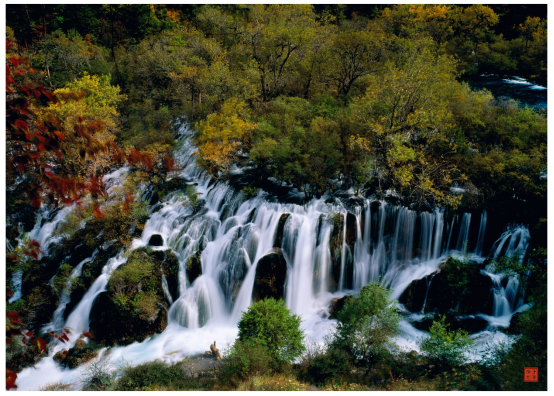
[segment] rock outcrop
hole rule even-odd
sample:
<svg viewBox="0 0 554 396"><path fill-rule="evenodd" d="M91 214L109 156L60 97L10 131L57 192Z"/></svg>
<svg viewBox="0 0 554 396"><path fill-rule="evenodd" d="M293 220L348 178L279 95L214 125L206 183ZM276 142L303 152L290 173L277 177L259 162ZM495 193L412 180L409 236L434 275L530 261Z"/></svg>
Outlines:
<svg viewBox="0 0 554 396"><path fill-rule="evenodd" d="M255 276L253 291L253 298L255 302L271 297L277 299L284 297L284 289L287 273L287 264L280 248L273 248L271 252L261 258L257 265Z"/></svg>

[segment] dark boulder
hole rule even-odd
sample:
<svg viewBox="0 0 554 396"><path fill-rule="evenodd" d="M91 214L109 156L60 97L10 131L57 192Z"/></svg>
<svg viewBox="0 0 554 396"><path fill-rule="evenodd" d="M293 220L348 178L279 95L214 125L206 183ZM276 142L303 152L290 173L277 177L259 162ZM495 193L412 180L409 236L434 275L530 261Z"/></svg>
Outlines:
<svg viewBox="0 0 554 396"><path fill-rule="evenodd" d="M481 318L472 316L460 317L450 314L446 314L446 322L448 325L448 330L451 331L463 330L470 334L474 334L485 330L489 325L487 321ZM412 322L412 325L417 329L428 332L434 321L438 321L440 319L437 315L425 316L422 320Z"/></svg>
<svg viewBox="0 0 554 396"><path fill-rule="evenodd" d="M59 360L56 360L56 356L53 358L67 368L73 369L77 367L81 364L87 362L93 358L97 355L98 345L91 343L87 343L84 339L80 338L76 343L74 347L66 351L62 351L56 354Z"/></svg>
<svg viewBox="0 0 554 396"><path fill-rule="evenodd" d="M405 306L406 309L412 312L421 312L424 303L428 288L430 286L429 282L432 282L433 277L438 273L433 273L421 279L417 279L412 282L405 290L401 295L398 301Z"/></svg>
<svg viewBox="0 0 554 396"><path fill-rule="evenodd" d="M248 216L247 220L245 224L251 223L252 222L254 217L256 213L256 208L255 208L251 210Z"/></svg>
<svg viewBox="0 0 554 396"><path fill-rule="evenodd" d="M438 271L419 280L414 280L406 289L399 298L399 302L403 303L407 309L413 312L421 311L426 292L427 294L424 311L442 314L453 312L459 314L492 313L492 290L493 284L490 278L480 272L482 266L471 263L463 263L450 257L445 263L441 264Z"/></svg>
<svg viewBox="0 0 554 396"><path fill-rule="evenodd" d="M187 264L186 270L188 282L191 284L200 276L202 275L202 268L201 253L202 252L198 251L189 258Z"/></svg>
<svg viewBox="0 0 554 396"><path fill-rule="evenodd" d="M163 246L163 238L161 235L157 234L153 234L150 238L148 244L152 246Z"/></svg>
<svg viewBox="0 0 554 396"><path fill-rule="evenodd" d="M329 313L329 319L336 319L337 314L342 308L346 302L347 300L351 298L351 296L347 295L346 296L339 298L332 298Z"/></svg>
<svg viewBox="0 0 554 396"><path fill-rule="evenodd" d="M284 297L284 289L287 273L287 264L280 248L273 248L271 252L261 258L258 263L256 269L253 291L253 300L256 302L269 297L279 299Z"/></svg>
<svg viewBox="0 0 554 396"><path fill-rule="evenodd" d="M220 221L223 222L228 218L232 216L232 211L230 207L226 204L225 204L219 218Z"/></svg>
<svg viewBox="0 0 554 396"><path fill-rule="evenodd" d="M346 221L346 238L345 238L347 245L353 247L356 241L357 237L357 220L355 215L350 212L347 212Z"/></svg>
<svg viewBox="0 0 554 396"><path fill-rule="evenodd" d="M159 251L153 252L146 248L141 248L132 252L126 263L118 267L111 275L106 291L101 293L93 305L90 316L90 330L94 335L97 342L102 345L126 345L136 341L141 341L154 334L162 332L167 324L167 306L162 284L162 272L176 295L178 271L178 261L171 253Z"/></svg>
<svg viewBox="0 0 554 396"><path fill-rule="evenodd" d="M275 248L280 248L282 244L283 239L284 229L286 222L290 216L290 213L283 213L280 217L278 223L274 241L273 246Z"/></svg>

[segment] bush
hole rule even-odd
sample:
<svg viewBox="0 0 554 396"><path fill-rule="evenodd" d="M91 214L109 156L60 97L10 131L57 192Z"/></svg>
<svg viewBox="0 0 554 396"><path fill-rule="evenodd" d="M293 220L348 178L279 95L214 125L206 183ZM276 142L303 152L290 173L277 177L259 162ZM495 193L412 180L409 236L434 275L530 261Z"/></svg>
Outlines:
<svg viewBox="0 0 554 396"><path fill-rule="evenodd" d="M267 347L271 356L279 363L289 363L299 357L305 349L303 343L304 335L300 327L301 318L297 315L293 315L286 307L283 301L270 298L258 302L254 304L244 313L238 325L239 330L238 339L241 341L256 339L263 345Z"/></svg>
<svg viewBox="0 0 554 396"><path fill-rule="evenodd" d="M170 366L160 361L153 361L147 363L141 364L134 367L127 367L123 368L121 376L115 386L115 390L122 391L151 390L155 388L163 388L186 389L197 388L199 385L194 380L185 378L181 366L178 364Z"/></svg>
<svg viewBox="0 0 554 396"><path fill-rule="evenodd" d="M308 375L311 381L316 384L323 384L344 374L348 374L351 368L350 358L348 354L342 350L332 349L326 354L316 356L312 361L308 367Z"/></svg>
<svg viewBox="0 0 554 396"><path fill-rule="evenodd" d="M95 359L90 361L85 365L80 373L80 379L83 384L83 390L88 391L98 391L109 390L114 384L116 374L115 371L110 368L111 360L103 360Z"/></svg>
<svg viewBox="0 0 554 396"><path fill-rule="evenodd" d="M242 381L254 375L263 375L273 373L275 366L275 362L268 349L259 339L255 338L254 339L242 341L238 340L234 343L229 352L224 358L222 362L222 380L227 383L237 386Z"/></svg>
<svg viewBox="0 0 554 396"><path fill-rule="evenodd" d="M330 346L334 349L341 349L347 352L362 365L368 366L390 354L390 349L393 345L389 338L399 333L399 324L401 317L395 307L395 301L390 299L391 290L376 282L370 282L361 289L359 293L346 301L344 306L337 314L338 323L336 332Z"/></svg>
<svg viewBox="0 0 554 396"><path fill-rule="evenodd" d="M443 314L439 321L434 321L430 329L430 337L419 341L420 347L422 351L433 363L442 368L452 367L464 363L465 359L465 352L468 351L473 341L469 337L467 332L463 330L450 331L447 329L449 325L445 323L445 317Z"/></svg>

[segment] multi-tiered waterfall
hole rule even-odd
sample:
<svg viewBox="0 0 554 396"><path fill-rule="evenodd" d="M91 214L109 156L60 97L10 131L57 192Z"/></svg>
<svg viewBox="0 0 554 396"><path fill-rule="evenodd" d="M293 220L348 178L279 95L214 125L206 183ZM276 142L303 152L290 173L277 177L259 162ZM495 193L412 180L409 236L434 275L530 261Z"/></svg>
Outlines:
<svg viewBox="0 0 554 396"><path fill-rule="evenodd" d="M469 255L475 261L484 261L487 215L481 214L478 235L470 235L471 213L448 217L443 209L422 213L370 199L352 201L326 197L302 205L279 203L263 191L249 199L225 182L214 182L192 159L195 148L187 142L178 156L184 167L180 176L195 185L201 203L198 208L187 204L182 191L174 191L161 202L150 207L151 214L140 239L135 239L130 250L147 245L152 235L160 234L164 245L150 248L157 250L171 249L180 261L178 298L171 302L168 312L168 325L164 332L151 337L140 343L104 350L99 355L115 364L122 359L133 364L156 359L172 362L178 361L191 354L204 351L215 338L220 346L234 341L241 313L251 305L257 265L261 258L274 249L280 221L287 214L279 245L287 266L283 298L292 311L302 316L302 325L308 338L321 342L334 327L335 321L329 318L330 303L332 299L356 292L371 280L380 280L388 283L394 290L392 296L397 299L414 279L420 279L435 272L448 255ZM35 390L47 383L57 381L74 382L80 369L70 370L61 368L53 359L53 355L76 341L82 331L88 329L90 312L96 297L105 290L111 273L126 261L124 252L120 252L106 263L102 272L64 322L62 313L69 297L63 297L51 323L44 325L49 330L68 328L72 330L69 344L50 345L47 355L34 367L23 370L18 376L17 384L20 390ZM485 317L494 325L507 320L522 304L521 298L517 299L517 279L512 279L503 287L499 275L485 271L494 281L495 307L493 314ZM493 255L525 253L529 236L526 227L517 226L507 230L493 246ZM202 275L192 282L187 279L186 268L189 258L201 251ZM426 335L405 321L401 324L405 333L397 339L399 344L415 347L414 338ZM65 211L38 227L35 235L46 242ZM104 179L115 184L125 173L119 171ZM470 254L465 248L467 240L475 248ZM475 336L492 335L493 327ZM80 276L79 265L71 276Z"/></svg>

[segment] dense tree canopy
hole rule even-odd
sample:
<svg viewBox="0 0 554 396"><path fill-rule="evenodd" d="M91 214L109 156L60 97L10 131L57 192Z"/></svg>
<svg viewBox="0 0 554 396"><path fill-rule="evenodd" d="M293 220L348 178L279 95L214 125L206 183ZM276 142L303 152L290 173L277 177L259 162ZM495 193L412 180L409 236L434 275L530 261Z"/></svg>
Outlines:
<svg viewBox="0 0 554 396"><path fill-rule="evenodd" d="M199 162L214 175L228 174L234 166L244 167L254 182L271 180L296 187L309 198L337 189L353 187L356 194L367 193L397 197L414 206L490 206L509 207L515 202L544 202L547 184L542 176L546 168L546 115L505 100L497 100L486 92L473 91L462 81L482 73L514 74L546 83L546 20L536 7L518 7L518 17L499 6L411 5L377 6L247 5L235 6L197 5L9 5L8 10L8 35L15 45L13 50L29 59L37 80L59 95L86 93L84 101L70 100L50 105L38 114L65 118L64 128L71 130L70 120L79 114L84 120L103 119L106 131L97 141L116 143L119 147L164 159L173 147L172 121L181 117L196 125ZM93 104L99 98L115 98L108 106Z"/></svg>

